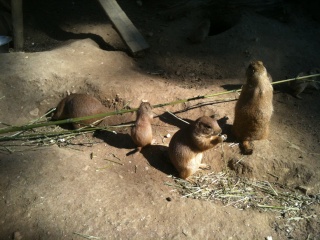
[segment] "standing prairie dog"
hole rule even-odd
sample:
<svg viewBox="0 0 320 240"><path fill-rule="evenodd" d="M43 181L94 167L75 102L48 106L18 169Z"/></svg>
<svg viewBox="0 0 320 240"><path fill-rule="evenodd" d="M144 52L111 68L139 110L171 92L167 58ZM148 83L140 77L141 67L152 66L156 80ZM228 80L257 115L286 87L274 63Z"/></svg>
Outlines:
<svg viewBox="0 0 320 240"><path fill-rule="evenodd" d="M134 143L136 144L139 151L144 147L151 144L153 139L152 128L151 124L153 119L153 115L152 108L149 102L143 101L140 105L137 112L137 115L135 124L131 130L131 136Z"/></svg>
<svg viewBox="0 0 320 240"><path fill-rule="evenodd" d="M246 72L247 79L246 84L243 85L241 93L235 107L235 116L233 126L233 132L240 142L240 145L244 154L252 154L253 150L251 141L255 140L266 139L269 133L269 125L273 110L273 88L270 81L271 77L261 61L251 62Z"/></svg>
<svg viewBox="0 0 320 240"><path fill-rule="evenodd" d="M174 134L169 144L169 156L172 163L178 171L179 175L182 179L186 179L200 169L208 169L210 166L202 163L203 152L213 147L222 142L226 139L226 135L220 136L219 135L222 131L218 124L216 120L206 116L204 116L199 118L192 124L183 129L181 129Z"/></svg>
<svg viewBox="0 0 320 240"><path fill-rule="evenodd" d="M52 120L60 120L72 118L77 118L81 117L94 115L102 113L107 112L106 107L97 99L93 97L86 94L71 94L60 101L52 118ZM95 118L81 121L76 123L72 123L73 127L77 129L84 126L98 123L103 119Z"/></svg>

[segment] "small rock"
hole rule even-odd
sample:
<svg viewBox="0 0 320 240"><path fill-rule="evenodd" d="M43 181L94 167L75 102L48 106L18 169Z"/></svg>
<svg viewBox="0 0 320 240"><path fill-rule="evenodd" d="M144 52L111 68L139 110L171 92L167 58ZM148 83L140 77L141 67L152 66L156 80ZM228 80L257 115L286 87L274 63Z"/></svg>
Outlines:
<svg viewBox="0 0 320 240"><path fill-rule="evenodd" d="M42 101L41 100L40 105L49 105L49 103L47 99L46 99Z"/></svg>
<svg viewBox="0 0 320 240"><path fill-rule="evenodd" d="M39 112L39 110L40 109L36 108L29 112L30 114L30 115L34 116L38 116Z"/></svg>
<svg viewBox="0 0 320 240"><path fill-rule="evenodd" d="M171 134L169 132L166 136L165 134L165 138L170 138L171 136Z"/></svg>
<svg viewBox="0 0 320 240"><path fill-rule="evenodd" d="M85 171L86 171L91 167L87 165L82 169Z"/></svg>
<svg viewBox="0 0 320 240"><path fill-rule="evenodd" d="M166 199L168 202L172 201L172 198L171 197L167 197Z"/></svg>
<svg viewBox="0 0 320 240"><path fill-rule="evenodd" d="M21 233L17 231L13 233L13 240L21 240L22 238L21 234L19 234Z"/></svg>

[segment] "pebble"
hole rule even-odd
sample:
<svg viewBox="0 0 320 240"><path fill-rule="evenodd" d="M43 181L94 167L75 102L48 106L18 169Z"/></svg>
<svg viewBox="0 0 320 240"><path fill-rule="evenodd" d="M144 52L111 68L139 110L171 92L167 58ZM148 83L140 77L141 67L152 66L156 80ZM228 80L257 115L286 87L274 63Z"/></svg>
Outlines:
<svg viewBox="0 0 320 240"><path fill-rule="evenodd" d="M30 115L34 116L38 116L39 112L39 110L40 109L36 108L34 109L29 112L30 114Z"/></svg>
<svg viewBox="0 0 320 240"><path fill-rule="evenodd" d="M19 234L21 233L17 231L13 233L13 240L21 240L22 238L21 234Z"/></svg>

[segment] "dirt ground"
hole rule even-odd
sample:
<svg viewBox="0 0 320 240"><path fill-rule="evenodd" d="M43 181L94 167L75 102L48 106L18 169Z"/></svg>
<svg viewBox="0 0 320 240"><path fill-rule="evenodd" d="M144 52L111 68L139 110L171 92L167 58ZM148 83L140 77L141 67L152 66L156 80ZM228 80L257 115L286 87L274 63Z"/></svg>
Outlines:
<svg viewBox="0 0 320 240"><path fill-rule="evenodd" d="M230 147L231 142L236 142L230 135L222 150L220 146L205 153L204 162L210 164L214 173L229 170L242 177L280 183L286 188L295 190L308 189L307 193L310 197L318 198L318 204L306 206L291 219L289 214L253 208L239 209L218 202L184 198L164 182L174 182L168 175L176 175L174 168L168 163L166 151L170 138L166 138L167 133L172 135L185 124L170 117L165 111L176 112L177 116L192 121L203 115L214 116L218 118L228 117L227 124L222 126L225 133L232 124L237 92L206 99L154 109L156 116L153 123L155 143L140 153L126 156L134 147L129 135L129 128L119 129L118 133L98 132L79 136L66 143L64 138L55 144L48 145L28 142L0 142L0 239L231 239L265 239L269 236L273 239L320 239L319 203L320 197L320 91L306 90L299 99L291 95L287 84L274 85L274 111L269 139L255 142L255 150L252 156L241 156L238 146ZM160 14L171 1L143 1L142 6L133 1L117 1L151 46L143 56L133 58L97 2L89 0L69 1L48 1L24 0L25 34L25 52L13 52L0 54L0 121L2 126L26 124L44 114L69 93L87 93L96 97L113 111L126 105L134 109L144 99L157 104L240 88L245 79L245 70L251 60L262 60L275 81L294 77L299 73L320 66L320 25L312 11L299 1L286 2L272 11L258 12L253 9L235 9L239 14L235 25L224 31L212 28L209 37L199 44L192 44L186 40L188 35L203 17L203 11L194 10L181 16ZM133 112L106 119L105 123L110 124L128 123L136 118ZM231 159L241 160L230 169L224 164ZM209 17L214 21L216 14ZM61 127L48 127L52 130Z"/></svg>

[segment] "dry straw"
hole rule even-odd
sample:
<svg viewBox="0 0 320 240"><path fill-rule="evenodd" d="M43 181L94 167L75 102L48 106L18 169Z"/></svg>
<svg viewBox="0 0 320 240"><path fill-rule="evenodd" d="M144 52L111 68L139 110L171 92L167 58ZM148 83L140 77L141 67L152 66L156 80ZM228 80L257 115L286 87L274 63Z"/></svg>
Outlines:
<svg viewBox="0 0 320 240"><path fill-rule="evenodd" d="M297 212L304 209L308 206L315 203L320 203L320 195L316 196L311 196L299 194L295 191L289 189L282 185L265 181L252 180L231 175L227 170L226 172L214 173L212 172L204 175L200 174L191 177L190 181L185 180L171 176L175 182L165 182L165 184L174 188L183 197L205 200L220 201L226 206L233 206L240 209L254 208L284 212Z"/></svg>

